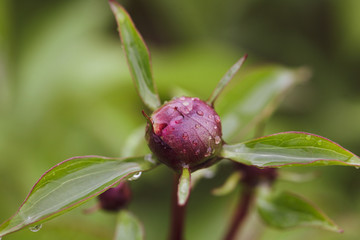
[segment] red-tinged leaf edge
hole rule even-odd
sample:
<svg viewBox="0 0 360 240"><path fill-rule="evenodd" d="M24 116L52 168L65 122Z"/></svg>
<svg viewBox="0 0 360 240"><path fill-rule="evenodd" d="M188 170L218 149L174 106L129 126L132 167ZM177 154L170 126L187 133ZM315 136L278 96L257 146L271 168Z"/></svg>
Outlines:
<svg viewBox="0 0 360 240"><path fill-rule="evenodd" d="M148 47L145 42L143 38L133 21L131 17L124 7L115 0L109 0L109 4L112 11L116 19L117 10L116 12L117 7L121 9L122 9L129 19L131 24L139 37L143 43L145 47L147 52L150 69L151 76L153 79L151 54ZM137 92L144 104L152 110L156 110L157 108L161 106L161 104L156 85L154 80L152 81L153 85L153 89L156 96L156 99L157 103L153 106L147 102L145 100L141 94L140 93L140 89L136 88ZM134 83L134 85L137 86L136 82L135 77L130 66L130 65L125 48L123 48L123 51L126 57L127 64L129 68L132 79ZM124 46L124 42L119 29L119 34L122 45ZM119 28L118 21L116 21Z"/></svg>
<svg viewBox="0 0 360 240"><path fill-rule="evenodd" d="M41 223L46 219L46 221L50 220L55 217L62 214L60 213L65 210L70 210L78 206L99 195L109 189L115 186L130 175L134 174L134 172L133 172L125 175L117 181L110 185L106 187L102 190L83 199L66 207L54 212L51 215L45 216L20 228L0 236L0 240L1 240L2 237L11 233L19 231L28 226L32 226L37 225ZM9 218L0 225L0 227L11 221L19 212L20 210L27 201L31 195L33 191L40 181L51 171L57 167L65 163L75 159L88 158L98 158L109 159L113 159L115 158L106 157L95 155L87 155L83 156L78 156L67 159L55 165L49 169L44 173L41 176L32 187L30 191L23 202L15 213ZM148 171L146 170L142 170L141 172Z"/></svg>
<svg viewBox="0 0 360 240"><path fill-rule="evenodd" d="M318 160L310 161L305 163L297 162L283 164L275 165L265 165L259 166L257 167L264 168L279 168L283 167L304 166L308 165L317 166L323 166L328 164L321 164L321 163L325 162L329 163L330 162L336 162L339 164L329 164L335 166L335 165L340 166L352 166L358 168L360 167L360 163L350 163L334 159L316 159ZM304 132L298 131L289 131L285 132L281 132L264 136L244 142L242 143L245 143L266 138L268 137L275 136L283 134L303 134L313 136L319 138L320 138L333 144L339 147L350 154L354 157L360 159L360 157L342 146L339 144L325 137L311 133ZM224 156L220 156L220 157L232 160L231 158ZM252 165L250 164L244 163L242 162L243 164Z"/></svg>

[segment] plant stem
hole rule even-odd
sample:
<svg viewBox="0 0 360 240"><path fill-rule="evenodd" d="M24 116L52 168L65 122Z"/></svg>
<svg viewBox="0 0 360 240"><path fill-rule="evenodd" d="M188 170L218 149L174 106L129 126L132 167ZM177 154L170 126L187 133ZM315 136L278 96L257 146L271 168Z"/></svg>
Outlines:
<svg viewBox="0 0 360 240"><path fill-rule="evenodd" d="M234 215L230 226L224 239L225 240L235 240L238 232L243 223L248 212L251 204L254 197L254 190L255 192L254 186L244 184L244 188L241 195L237 208Z"/></svg>
<svg viewBox="0 0 360 240"><path fill-rule="evenodd" d="M187 202L182 206L178 205L178 201L177 197L179 178L180 180L180 175L176 173L175 172L174 179L173 189L172 196L172 201L171 228L169 240L183 240L184 236L185 218L185 213Z"/></svg>

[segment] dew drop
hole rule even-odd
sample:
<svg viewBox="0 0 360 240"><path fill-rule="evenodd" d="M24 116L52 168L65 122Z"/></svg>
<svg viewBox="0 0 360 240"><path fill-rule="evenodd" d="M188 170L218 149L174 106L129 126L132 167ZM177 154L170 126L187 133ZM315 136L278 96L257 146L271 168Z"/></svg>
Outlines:
<svg viewBox="0 0 360 240"><path fill-rule="evenodd" d="M180 100L184 101L185 99L185 97L180 97Z"/></svg>
<svg viewBox="0 0 360 240"><path fill-rule="evenodd" d="M200 110L198 110L197 113L199 116L203 116L205 114Z"/></svg>
<svg viewBox="0 0 360 240"><path fill-rule="evenodd" d="M311 135L307 135L306 138L306 140L310 140L311 139Z"/></svg>
<svg viewBox="0 0 360 240"><path fill-rule="evenodd" d="M209 136L208 139L211 140L212 140L212 136Z"/></svg>
<svg viewBox="0 0 360 240"><path fill-rule="evenodd" d="M42 228L42 224L38 225L36 225L32 227L31 227L28 229L32 232L37 232Z"/></svg>
<svg viewBox="0 0 360 240"><path fill-rule="evenodd" d="M318 140L317 143L320 147L322 144L322 140Z"/></svg>
<svg viewBox="0 0 360 240"><path fill-rule="evenodd" d="M221 142L221 138L218 136L216 136L215 139L215 144L219 144Z"/></svg>
<svg viewBox="0 0 360 240"><path fill-rule="evenodd" d="M181 137L185 140L188 140L189 137L187 133L186 132L182 134L184 135Z"/></svg>
<svg viewBox="0 0 360 240"><path fill-rule="evenodd" d="M216 126L214 126L215 131L218 127Z"/></svg>
<svg viewBox="0 0 360 240"><path fill-rule="evenodd" d="M198 145L198 142L197 141L193 141L193 145L196 146Z"/></svg>
<svg viewBox="0 0 360 240"><path fill-rule="evenodd" d="M193 101L198 100L196 101L201 100L199 98L195 97L191 99Z"/></svg>
<svg viewBox="0 0 360 240"><path fill-rule="evenodd" d="M210 156L212 152L212 148L210 147L209 147L206 152L204 156L205 157L209 157Z"/></svg>
<svg viewBox="0 0 360 240"><path fill-rule="evenodd" d="M134 181L140 178L142 174L142 172L138 172L132 175L132 176L128 178L128 181Z"/></svg>
<svg viewBox="0 0 360 240"><path fill-rule="evenodd" d="M183 119L183 117L182 116L178 116L176 117L170 121L170 125L173 126L178 125L176 124L181 124Z"/></svg>
<svg viewBox="0 0 360 240"><path fill-rule="evenodd" d="M217 115L215 115L215 122L220 123L220 121L221 121L219 116Z"/></svg>
<svg viewBox="0 0 360 240"><path fill-rule="evenodd" d="M184 106L189 106L189 102L186 101L182 103Z"/></svg>
<svg viewBox="0 0 360 240"><path fill-rule="evenodd" d="M195 155L198 156L200 153L200 149L198 149L195 151Z"/></svg>
<svg viewBox="0 0 360 240"><path fill-rule="evenodd" d="M201 125L197 124L196 123L195 128L200 128L200 126Z"/></svg>
<svg viewBox="0 0 360 240"><path fill-rule="evenodd" d="M211 119L213 119L215 117L212 115L207 116Z"/></svg>

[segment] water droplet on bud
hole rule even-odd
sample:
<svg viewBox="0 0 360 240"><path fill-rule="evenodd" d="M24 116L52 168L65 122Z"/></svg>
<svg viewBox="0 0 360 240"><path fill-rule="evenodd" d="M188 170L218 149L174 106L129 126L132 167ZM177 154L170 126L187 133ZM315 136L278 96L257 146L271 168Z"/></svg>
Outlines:
<svg viewBox="0 0 360 240"><path fill-rule="evenodd" d="M197 124L196 123L195 128L200 128L200 126L201 125Z"/></svg>
<svg viewBox="0 0 360 240"><path fill-rule="evenodd" d="M206 152L204 156L205 157L209 157L210 156L212 152L212 148L210 147L209 147Z"/></svg>
<svg viewBox="0 0 360 240"><path fill-rule="evenodd" d="M199 116L203 116L204 114L202 111L198 110L197 113Z"/></svg>
<svg viewBox="0 0 360 240"><path fill-rule="evenodd" d="M218 136L216 136L215 139L215 144L219 144L221 142L221 138Z"/></svg>
<svg viewBox="0 0 360 240"><path fill-rule="evenodd" d="M322 144L322 140L318 140L317 143L320 147Z"/></svg>
<svg viewBox="0 0 360 240"><path fill-rule="evenodd" d="M200 149L198 149L195 151L195 155L198 156L200 153Z"/></svg>
<svg viewBox="0 0 360 240"><path fill-rule="evenodd" d="M197 141L193 141L193 145L196 146L198 145L198 142Z"/></svg>
<svg viewBox="0 0 360 240"><path fill-rule="evenodd" d="M180 100L184 101L185 99L185 97L180 97Z"/></svg>
<svg viewBox="0 0 360 240"><path fill-rule="evenodd" d="M187 133L186 132L182 134L184 135L182 136L184 140L188 140L189 137Z"/></svg>
<svg viewBox="0 0 360 240"><path fill-rule="evenodd" d="M213 119L215 117L212 115L207 116L211 119Z"/></svg>
<svg viewBox="0 0 360 240"><path fill-rule="evenodd" d="M186 101L182 103L184 106L189 106L189 102Z"/></svg>
<svg viewBox="0 0 360 240"><path fill-rule="evenodd" d="M216 123L220 123L220 121L221 121L219 116L217 115L215 115L215 121Z"/></svg>
<svg viewBox="0 0 360 240"><path fill-rule="evenodd" d="M142 174L142 172L138 172L132 175L132 176L128 178L128 181L134 181L140 178Z"/></svg>
<svg viewBox="0 0 360 240"><path fill-rule="evenodd" d="M40 224L29 228L30 231L33 232L37 232L42 228L42 224Z"/></svg>

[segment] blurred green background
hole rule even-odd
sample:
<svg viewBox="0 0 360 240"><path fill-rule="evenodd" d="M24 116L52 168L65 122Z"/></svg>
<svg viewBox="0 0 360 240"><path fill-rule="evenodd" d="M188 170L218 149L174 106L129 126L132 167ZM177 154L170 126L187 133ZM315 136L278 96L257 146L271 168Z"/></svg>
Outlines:
<svg viewBox="0 0 360 240"><path fill-rule="evenodd" d="M145 122L140 112L144 108L134 89L116 31L116 23L105 0L46 1L42 0L0 0L0 222L4 221L16 211L33 184L48 168L65 159L80 155L119 156L127 137ZM237 79L247 72L265 64L276 63L291 67L308 66L313 75L310 81L297 87L285 100L267 126L266 133L294 130L310 132L330 138L356 153L360 154L360 0L292 0L223 0L182 0L128 0L123 2L149 46L152 55L153 71L163 101L176 94L176 86L193 93L201 98L207 98L218 81L231 65L246 52L250 57ZM275 187L292 190L307 197L318 205L346 231L342 235L317 229L301 228L281 231L264 227L256 227L257 239L359 239L360 209L359 170L343 167L303 168L281 170L302 172L317 171L321 175L312 182L300 183L279 182ZM134 201L129 208L145 223L147 239L166 239L168 229L172 172L163 166L133 181ZM218 177L200 182L191 197L187 219L187 239L218 239L222 236L236 200L237 192L224 197L213 197L208 191L224 182L227 170L222 168ZM115 215L99 212L88 216L82 215L82 209L93 206L93 200L82 207L45 224L38 234L26 230L10 235L4 239L112 239Z"/></svg>

